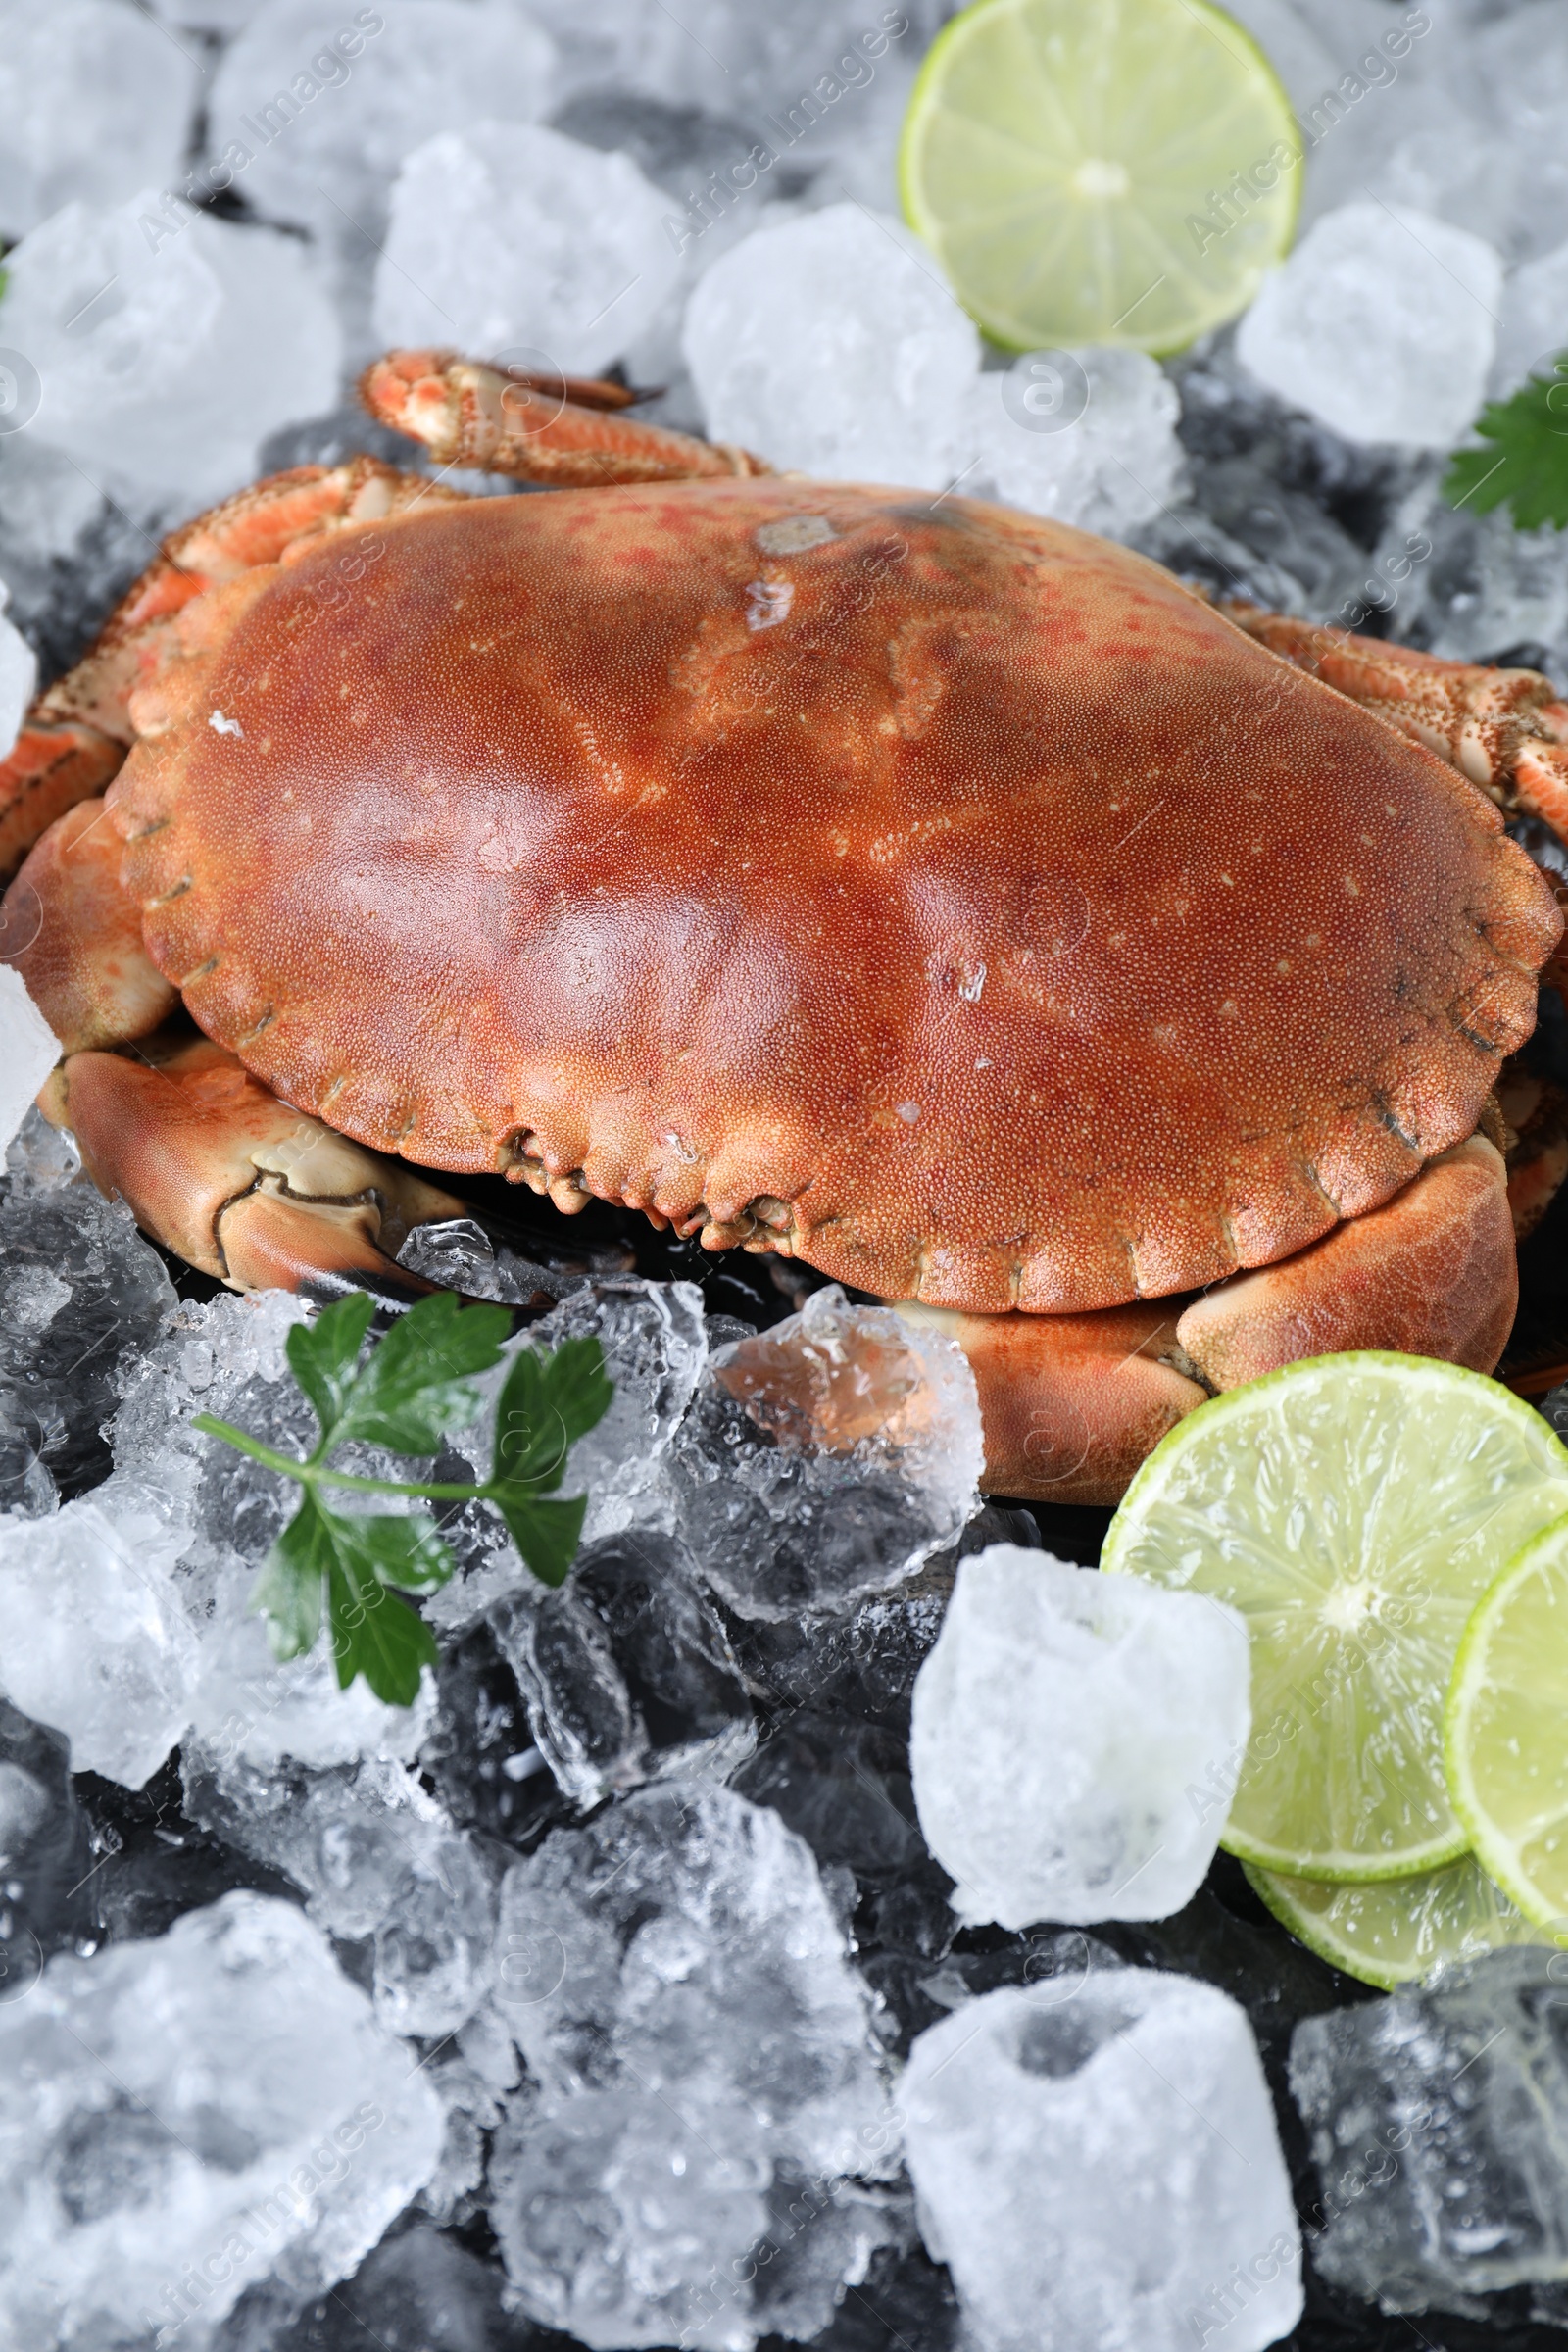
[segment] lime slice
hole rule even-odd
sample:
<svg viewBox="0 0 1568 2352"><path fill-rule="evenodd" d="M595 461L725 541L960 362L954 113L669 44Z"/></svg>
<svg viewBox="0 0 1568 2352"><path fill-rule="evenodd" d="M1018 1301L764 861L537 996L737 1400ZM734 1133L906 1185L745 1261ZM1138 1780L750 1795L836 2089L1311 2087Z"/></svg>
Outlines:
<svg viewBox="0 0 1568 2352"><path fill-rule="evenodd" d="M1261 51L1231 18L1206 0L1119 0L1095 8L1080 0L979 0L947 25L925 57L901 138L901 188L907 220L938 254L959 298L993 340L1017 349L1117 342L1159 354L1174 352L1245 309L1291 242L1300 191L1300 143L1288 98Z"/></svg>
<svg viewBox="0 0 1568 2352"><path fill-rule="evenodd" d="M1474 1610L1455 1663L1446 1715L1446 1760L1452 1800L1485 1866L1525 1913L1543 1926L1557 1927L1568 1920L1568 1517L1542 1531L1505 1569Z"/></svg>
<svg viewBox="0 0 1568 2352"><path fill-rule="evenodd" d="M1427 1359L1369 1350L1302 1360L1208 1401L1172 1429L1137 1474L1108 1533L1101 1567L1209 1595L1240 1610L1250 1632L1252 1728L1223 1842L1243 1859L1295 1876L1355 1881L1401 1877L1453 1859L1471 1842L1449 1799L1443 1767L1443 1708L1454 1658L1474 1602L1522 1544L1568 1507L1568 1452L1542 1417L1491 1378Z"/></svg>
<svg viewBox="0 0 1568 2352"><path fill-rule="evenodd" d="M1275 1917L1307 1947L1345 1973L1386 1990L1405 1983L1424 1982L1445 1967L1505 1945L1551 1940L1513 1904L1471 1854L1444 1866L1398 1879L1350 1885L1285 1875L1244 1864L1249 1882Z"/></svg>

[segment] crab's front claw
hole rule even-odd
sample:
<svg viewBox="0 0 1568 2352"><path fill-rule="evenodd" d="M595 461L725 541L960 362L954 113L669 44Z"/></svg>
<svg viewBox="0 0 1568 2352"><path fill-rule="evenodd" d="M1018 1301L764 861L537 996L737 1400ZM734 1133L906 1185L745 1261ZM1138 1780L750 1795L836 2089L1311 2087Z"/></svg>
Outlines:
<svg viewBox="0 0 1568 2352"><path fill-rule="evenodd" d="M89 1173L105 1194L122 1196L145 1231L192 1264L240 1290L278 1286L324 1298L352 1286L406 1301L433 1287L396 1265L394 1253L413 1225L466 1213L462 1203L383 1155L368 1152L284 1103L248 1074L236 1058L207 1040L165 1035L147 1040L139 1057L100 1052L74 1053L59 1066L40 1100L49 1117L74 1134Z"/></svg>
<svg viewBox="0 0 1568 2352"><path fill-rule="evenodd" d="M1174 1353L1179 1301L1152 1301L1076 1315L969 1314L904 1303L899 1310L906 1318L943 1330L958 1342L976 1377L986 1455L982 1486L989 1493L1041 1502L1106 1504L1118 1501L1139 1464L1172 1426L1205 1398L1205 1391L1163 1357Z"/></svg>
<svg viewBox="0 0 1568 2352"><path fill-rule="evenodd" d="M1517 1259L1504 1162L1494 1146L1479 1133L1438 1157L1384 1206L1339 1227L1292 1259L1224 1281L1186 1307L1175 1330L1181 1348L1211 1388L1227 1390L1298 1358L1372 1347L1427 1355L1490 1373L1500 1358L1518 1304Z"/></svg>

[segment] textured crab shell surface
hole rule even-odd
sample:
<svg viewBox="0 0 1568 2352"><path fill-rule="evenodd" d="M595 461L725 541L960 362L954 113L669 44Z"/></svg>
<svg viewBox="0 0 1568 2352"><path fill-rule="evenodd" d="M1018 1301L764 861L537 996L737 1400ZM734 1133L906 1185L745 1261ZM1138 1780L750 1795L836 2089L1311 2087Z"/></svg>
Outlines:
<svg viewBox="0 0 1568 2352"><path fill-rule="evenodd" d="M504 1169L641 1207L710 1241L780 1247L867 1291L975 1310L1081 1311L1188 1289L1287 1255L1378 1202L1473 1128L1501 1059L1533 1027L1536 974L1561 928L1552 897L1484 796L1442 760L1259 646L1150 562L1066 528L963 499L760 478L431 504L209 590L180 616L181 653L132 706L142 739L110 794L150 952L203 1027L287 1101L364 1143L450 1172Z"/></svg>

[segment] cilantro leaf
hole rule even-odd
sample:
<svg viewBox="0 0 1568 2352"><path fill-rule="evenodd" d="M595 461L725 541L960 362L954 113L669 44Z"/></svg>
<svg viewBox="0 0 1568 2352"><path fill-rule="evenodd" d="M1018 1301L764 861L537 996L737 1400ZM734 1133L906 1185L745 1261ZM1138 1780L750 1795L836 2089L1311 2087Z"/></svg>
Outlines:
<svg viewBox="0 0 1568 2352"><path fill-rule="evenodd" d="M1448 503L1488 513L1507 502L1515 528L1532 529L1548 522L1560 529L1568 525L1568 355L1553 361L1549 375L1534 374L1505 401L1486 404L1474 429L1487 446L1458 450L1453 456L1442 486Z"/></svg>
<svg viewBox="0 0 1568 2352"><path fill-rule="evenodd" d="M448 1432L471 1421L481 1401L472 1377L498 1364L512 1324L509 1310L484 1304L463 1306L453 1293L438 1293L420 1301L366 1353L375 1303L368 1294L351 1294L288 1335L287 1360L320 1422L320 1441L307 1459L290 1458L258 1437L204 1413L193 1424L304 1489L298 1510L268 1553L250 1606L266 1618L273 1655L284 1661L314 1649L325 1619L340 1688L363 1675L377 1697L409 1706L438 1650L427 1625L400 1594L430 1592L451 1579L454 1557L427 1513L372 1514L334 1510L321 1498L324 1488L429 1500L486 1501L500 1514L529 1569L542 1583L558 1587L568 1573L584 1525L587 1497L555 1498L572 1445L600 1421L614 1395L597 1339L573 1338L548 1355L526 1346L517 1350L500 1394L492 1475L481 1483L397 1480L333 1469L330 1456L351 1439L416 1457L439 1452Z"/></svg>
<svg viewBox="0 0 1568 2352"><path fill-rule="evenodd" d="M537 1492L550 1492L560 1484L570 1446L602 1419L613 1396L598 1340L582 1337L566 1340L547 1358L530 1347L519 1348L498 1401L493 1486L525 1484Z"/></svg>
<svg viewBox="0 0 1568 2352"><path fill-rule="evenodd" d="M337 1432L408 1455L439 1453L449 1431L466 1426L479 1409L480 1396L469 1378L499 1363L512 1319L504 1307L482 1304L462 1307L456 1294L438 1291L405 1313L376 1347L349 1392Z"/></svg>
<svg viewBox="0 0 1568 2352"><path fill-rule="evenodd" d="M331 1558L331 1544L313 1491L307 1490L298 1511L270 1547L250 1599L250 1611L265 1616L270 1645L274 1657L282 1662L310 1652L320 1631L322 1599Z"/></svg>
<svg viewBox="0 0 1568 2352"><path fill-rule="evenodd" d="M524 1562L538 1581L553 1589L564 1583L577 1550L587 1507L587 1495L565 1498L541 1498L528 1489L492 1482L486 1494L500 1512Z"/></svg>
<svg viewBox="0 0 1568 2352"><path fill-rule="evenodd" d="M344 1412L363 1346L374 1312L374 1300L368 1293L353 1292L323 1310L313 1325L297 1324L290 1329L285 1344L290 1368L317 1413L323 1443L332 1437Z"/></svg>

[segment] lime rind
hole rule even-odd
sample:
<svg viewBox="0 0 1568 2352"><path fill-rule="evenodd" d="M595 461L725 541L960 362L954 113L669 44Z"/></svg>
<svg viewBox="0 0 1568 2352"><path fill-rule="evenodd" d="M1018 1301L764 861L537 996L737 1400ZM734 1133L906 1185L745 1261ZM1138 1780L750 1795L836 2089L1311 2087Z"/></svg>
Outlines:
<svg viewBox="0 0 1568 2352"><path fill-rule="evenodd" d="M1567 1512L1544 1528L1515 1554L1477 1602L1455 1656L1445 1714L1445 1763L1452 1801L1480 1860L1520 1910L1541 1928L1568 1933L1568 1518Z"/></svg>
<svg viewBox="0 0 1568 2352"><path fill-rule="evenodd" d="M1117 342L1166 357L1242 312L1293 241L1301 197L1304 154L1289 100L1263 49L1212 0L1128 0L1106 16L1066 0L976 0L939 32L917 74L900 140L899 182L904 216L939 257L958 297L990 338L1006 349ZM1122 168L1127 189L1090 193L1071 185L1074 171L1093 158ZM1061 257L1044 286L1035 261L1043 245ZM1193 221L1221 224L1204 243L1193 236ZM1277 176L1261 190L1250 175L1266 164ZM1230 188L1244 171L1250 194L1239 206Z"/></svg>
<svg viewBox="0 0 1568 2352"><path fill-rule="evenodd" d="M1441 1867L1463 1854L1472 1837L1450 1799L1443 1764L1443 1708L1454 1658L1476 1600L1519 1545L1568 1506L1568 1452L1539 1413L1487 1376L1425 1358L1369 1350L1298 1361L1207 1402L1172 1429L1136 1476L1107 1536L1101 1568L1203 1592L1240 1610L1252 1637L1252 1733L1222 1844L1245 1861L1284 1875L1351 1884L1391 1880Z"/></svg>
<svg viewBox="0 0 1568 2352"><path fill-rule="evenodd" d="M1473 1854L1467 1853L1448 1864L1399 1879L1347 1884L1296 1877L1243 1864L1246 1877L1267 1909L1307 1948L1344 1973L1385 1991L1405 1984L1427 1982L1446 1968L1494 1949L1552 1940L1514 1904Z"/></svg>

